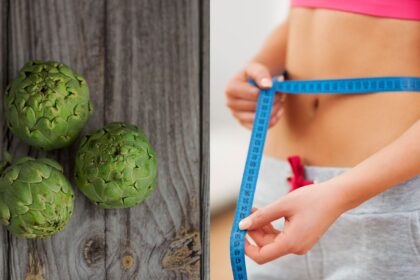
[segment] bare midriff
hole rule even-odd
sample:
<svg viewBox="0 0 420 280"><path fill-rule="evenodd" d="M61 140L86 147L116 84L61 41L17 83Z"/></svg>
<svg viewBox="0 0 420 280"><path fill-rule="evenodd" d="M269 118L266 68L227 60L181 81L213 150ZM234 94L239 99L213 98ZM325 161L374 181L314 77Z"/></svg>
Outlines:
<svg viewBox="0 0 420 280"><path fill-rule="evenodd" d="M357 95L287 95L284 106L284 112L279 122L269 130L265 151L266 155L284 159L291 155L302 156L304 164L323 166L354 166L389 144L401 135L420 118L420 92L399 92L397 93L380 93ZM289 21L286 67L291 80L385 76L420 76L420 22L374 17L357 14L320 9L292 8Z"/></svg>

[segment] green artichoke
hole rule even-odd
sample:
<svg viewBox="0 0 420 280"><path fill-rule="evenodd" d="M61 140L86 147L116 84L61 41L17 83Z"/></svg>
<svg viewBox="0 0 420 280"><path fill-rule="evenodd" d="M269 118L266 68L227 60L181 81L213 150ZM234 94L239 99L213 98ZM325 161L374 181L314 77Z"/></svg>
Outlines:
<svg viewBox="0 0 420 280"><path fill-rule="evenodd" d="M71 144L77 137L87 121L92 112L92 107L89 96L89 91L87 83L83 77L73 71L67 66L61 63L55 62L48 62L35 61L27 63L20 71L19 75L7 88L5 94L5 113L8 125L13 134L28 144L44 150L50 150L62 148Z"/></svg>
<svg viewBox="0 0 420 280"><path fill-rule="evenodd" d="M63 229L71 216L73 211L74 199L74 194L71 186L68 180L64 177L62 167L55 161L48 159L35 159L28 157L23 157L14 164L6 168L0 176L0 220L8 229L11 233L19 237L30 238L47 237Z"/></svg>
<svg viewBox="0 0 420 280"><path fill-rule="evenodd" d="M152 193L156 186L157 168L157 158L155 152L142 131L135 126L121 123L112 123L83 138L76 156L75 175L76 182L80 190L94 203L104 208L124 208L131 207L141 202Z"/></svg>

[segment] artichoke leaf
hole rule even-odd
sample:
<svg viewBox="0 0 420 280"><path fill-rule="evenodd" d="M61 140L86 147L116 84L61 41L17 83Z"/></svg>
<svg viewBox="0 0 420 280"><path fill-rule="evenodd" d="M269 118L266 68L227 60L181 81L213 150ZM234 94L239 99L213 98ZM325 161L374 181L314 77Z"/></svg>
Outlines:
<svg viewBox="0 0 420 280"><path fill-rule="evenodd" d="M61 63L58 67L58 71L62 74L63 74L72 80L76 79L75 78L74 73L71 69L66 66L65 66L62 64Z"/></svg>
<svg viewBox="0 0 420 280"><path fill-rule="evenodd" d="M97 177L92 182L92 184L94 188L94 192L97 194L99 202L101 199L102 201L101 197L103 197L105 192L106 186L106 185L105 181L101 178Z"/></svg>
<svg viewBox="0 0 420 280"><path fill-rule="evenodd" d="M20 171L19 177L19 181L25 183L41 183L44 177L43 175L47 175L40 171L40 170L33 167L33 166L29 166L26 168L22 168Z"/></svg>
<svg viewBox="0 0 420 280"><path fill-rule="evenodd" d="M8 205L13 217L25 214L26 213L29 211L29 207L21 202L19 201L10 201Z"/></svg>
<svg viewBox="0 0 420 280"><path fill-rule="evenodd" d="M53 160L46 158L40 158L42 159L38 159L38 161L44 163L44 164L49 166L53 168L62 173L63 171L63 169L61 165L57 162Z"/></svg>
<svg viewBox="0 0 420 280"><path fill-rule="evenodd" d="M37 121L36 116L34 110L30 107L26 107L21 111L24 113L26 122L26 125L31 128L34 127Z"/></svg>
<svg viewBox="0 0 420 280"><path fill-rule="evenodd" d="M9 207L7 205L3 200L4 199L0 199L0 220L3 224L7 225L11 222L9 221L11 216Z"/></svg>
<svg viewBox="0 0 420 280"><path fill-rule="evenodd" d="M29 183L19 182L14 182L13 186L9 187L8 188L7 194L6 198L7 198L12 201L17 201L23 204L24 205L31 205L33 202L31 185Z"/></svg>
<svg viewBox="0 0 420 280"><path fill-rule="evenodd" d="M106 184L104 194L104 196L108 202L109 201L119 200L123 194L123 192L119 184L118 184L114 182L109 182L111 183Z"/></svg>
<svg viewBox="0 0 420 280"><path fill-rule="evenodd" d="M28 216L27 215L27 219L28 219L36 225L43 225L47 223L49 217L50 218L54 216L52 215L48 215L47 211L42 211L32 210Z"/></svg>
<svg viewBox="0 0 420 280"><path fill-rule="evenodd" d="M36 192L37 193L33 193L33 202L31 205L31 209L34 210L40 210L40 211L44 210L46 206L45 207L46 199L42 193Z"/></svg>
<svg viewBox="0 0 420 280"><path fill-rule="evenodd" d="M83 183L86 187L84 190L84 194L90 198L92 198L90 199L96 203L102 201L101 195L103 192L104 189L99 187L96 188L94 183L90 182L83 182ZM98 190L101 194L98 194L97 192ZM79 182L78 182L78 184L83 184Z"/></svg>
<svg viewBox="0 0 420 280"><path fill-rule="evenodd" d="M20 172L20 168L16 168L10 169L12 168L7 168L2 175L4 180L5 180L10 184L14 182L19 176Z"/></svg>
<svg viewBox="0 0 420 280"><path fill-rule="evenodd" d="M127 197L123 198L123 203L126 207L130 207L136 205L138 203L143 201L145 199L143 198L142 197L139 201L139 198L138 197Z"/></svg>

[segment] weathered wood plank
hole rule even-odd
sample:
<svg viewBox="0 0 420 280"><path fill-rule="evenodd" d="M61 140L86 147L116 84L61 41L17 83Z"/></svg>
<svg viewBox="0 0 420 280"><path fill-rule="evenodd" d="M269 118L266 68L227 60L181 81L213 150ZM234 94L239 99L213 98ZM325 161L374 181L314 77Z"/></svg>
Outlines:
<svg viewBox="0 0 420 280"><path fill-rule="evenodd" d="M201 184L200 188L201 214L201 241L203 253L202 252L201 269L201 279L210 279L210 251L209 247L210 237L210 211L209 200L210 156L210 87L210 0L202 0L200 10L201 14L200 18L201 26L201 32L200 39L201 45L200 49L201 53L201 93L201 166Z"/></svg>
<svg viewBox="0 0 420 280"><path fill-rule="evenodd" d="M122 8L120 1L107 1L107 69L106 73L107 89L105 93L106 121L125 121L133 123L143 128L156 148L159 159L158 187L154 194L141 205L129 210L107 211L106 221L107 243L107 275L109 279L137 279L199 279L201 250L200 243L200 114L200 46L199 1L164 1L160 0L136 1L125 1ZM132 258L134 264L123 266L124 259ZM185 256L177 256L181 251L188 252Z"/></svg>
<svg viewBox="0 0 420 280"><path fill-rule="evenodd" d="M7 57L7 74L0 76L0 84L14 77L25 62L31 59L59 60L64 62L84 75L88 80L96 111L85 131L90 131L112 121L127 121L142 127L155 147L159 157L159 177L157 191L140 206L130 209L105 211L93 206L77 191L75 214L65 230L50 239L31 241L21 240L3 234L3 239L10 244L8 262L3 261L4 272L10 266L10 279L86 279L191 279L208 278L208 250L202 251L202 241L205 247L209 237L205 234L200 237L200 230L208 230L208 204L208 179L208 0L180 1L146 0L139 1L93 0L86 1L44 0L10 0L8 33L5 50L0 48L1 59ZM16 156L26 155L41 156L46 154L31 149L13 137L4 128L0 133L3 145ZM70 149L47 154L63 163L67 176L72 176L76 144Z"/></svg>
<svg viewBox="0 0 420 280"><path fill-rule="evenodd" d="M7 52L8 32L7 28L8 18L8 5L7 1L0 1L0 93L1 91L0 98L0 159L3 159L3 155L5 148L3 144L5 141L3 140L5 136L3 126L4 126L3 109L3 101L2 96L8 79L7 64ZM8 259L7 256L9 248L9 237L5 228L3 226L0 230L0 279L8 279L9 275Z"/></svg>
<svg viewBox="0 0 420 280"><path fill-rule="evenodd" d="M103 43L104 21L104 8L103 1L51 1L32 1L12 0L10 4L10 40L8 44L9 69L9 78L15 77L18 71L27 60L37 59L62 61L84 75L88 81L95 107L95 114L88 124L87 129L91 129L103 123L103 98L104 48ZM104 256L105 240L103 211L94 207L78 193L73 216L64 231L49 239L30 241L14 238L9 239L11 248L9 257L10 279L102 279L105 274L105 260ZM72 178L73 162L75 147L47 154L64 165L66 176ZM29 154L33 156L42 156L46 154L31 149L8 134L6 144L15 156L19 156Z"/></svg>

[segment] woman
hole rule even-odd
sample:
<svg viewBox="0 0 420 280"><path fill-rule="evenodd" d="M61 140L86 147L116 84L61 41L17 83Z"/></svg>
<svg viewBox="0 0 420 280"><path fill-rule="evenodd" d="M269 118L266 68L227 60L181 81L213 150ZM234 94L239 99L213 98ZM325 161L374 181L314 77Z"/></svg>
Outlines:
<svg viewBox="0 0 420 280"><path fill-rule="evenodd" d="M420 93L405 92L353 95L287 95L280 93L276 96L270 121L270 128L254 203L259 209L240 223L240 227L247 230L252 242L246 241L245 250L250 260L247 265L250 279L408 279L420 279ZM260 88L271 88L271 76L277 76L287 69L288 79L295 80L387 76L420 76L420 0L390 1L370 0L366 1L293 0L288 19L271 34L261 50L241 72L233 78L226 89L227 103L233 114L242 125L251 129L259 90L246 82L252 78ZM304 187L294 186L290 193L287 178L293 174L285 159L294 154L299 155L306 166L304 179L312 183ZM284 218L282 230L275 229L271 223ZM294 157L293 161L299 163L299 158Z"/></svg>

